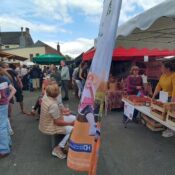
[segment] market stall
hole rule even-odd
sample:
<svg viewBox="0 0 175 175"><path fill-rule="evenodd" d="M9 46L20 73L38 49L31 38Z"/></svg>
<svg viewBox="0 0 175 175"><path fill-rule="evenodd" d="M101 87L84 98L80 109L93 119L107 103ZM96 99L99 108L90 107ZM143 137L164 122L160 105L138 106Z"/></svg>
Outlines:
<svg viewBox="0 0 175 175"><path fill-rule="evenodd" d="M127 61L133 62L128 66L128 70L132 63L133 64L136 64L137 61L144 62L144 58L147 58L145 65L146 69L143 69L147 75L149 80L151 81L153 88L156 85L161 73L160 68L162 63L154 61L155 59L160 58L167 56L175 56L174 42L175 24L174 20L175 14L174 8L175 4L175 0L168 0L156 6L133 18L122 25L118 29L116 37L117 41L116 45L113 51L113 57L112 55L113 61L120 62L120 61L124 63ZM95 52L95 48L93 48L83 54L83 60L87 61L92 59ZM127 70L123 70L124 74L121 75L125 78ZM114 70L119 71L119 66L115 66L117 67L112 69ZM112 99L111 97L107 99ZM113 65L110 67L114 67ZM110 100L108 104L111 102Z"/></svg>
<svg viewBox="0 0 175 175"><path fill-rule="evenodd" d="M174 131L175 131L175 103L169 102L171 103L165 103L158 101L154 101L152 102L148 100L142 98L141 97L139 102L139 97L138 96L137 100L133 98L133 99L128 96L128 97L121 98L125 105L125 110L127 110L127 112L123 111L130 117L128 118L132 120L133 110L135 109L139 111L141 115L142 120L147 127L153 131L160 131L165 129L165 127L166 127ZM151 120L147 119L149 118L153 120Z"/></svg>
<svg viewBox="0 0 175 175"><path fill-rule="evenodd" d="M0 59L1 61L8 60L13 60L24 61L28 59L24 57L23 57L13 54L2 51L0 51Z"/></svg>

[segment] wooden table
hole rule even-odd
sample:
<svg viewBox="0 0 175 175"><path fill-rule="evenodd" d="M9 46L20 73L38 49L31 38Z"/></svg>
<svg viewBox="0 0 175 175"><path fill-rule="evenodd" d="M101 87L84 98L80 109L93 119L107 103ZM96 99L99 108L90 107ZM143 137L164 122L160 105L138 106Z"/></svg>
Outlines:
<svg viewBox="0 0 175 175"><path fill-rule="evenodd" d="M172 126L167 123L167 122L160 119L151 114L151 113L150 109L151 111L150 107L142 106L134 106L136 110L140 111L139 112L144 114L154 120L160 123L170 129L174 131L175 131L175 127ZM129 102L124 99L121 100L124 102Z"/></svg>

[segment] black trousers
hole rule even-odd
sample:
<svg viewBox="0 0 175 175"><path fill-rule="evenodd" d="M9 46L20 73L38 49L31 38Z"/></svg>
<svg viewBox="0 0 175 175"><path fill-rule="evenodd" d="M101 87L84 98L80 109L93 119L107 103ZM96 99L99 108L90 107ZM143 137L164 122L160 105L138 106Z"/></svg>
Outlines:
<svg viewBox="0 0 175 175"><path fill-rule="evenodd" d="M69 80L62 80L62 89L64 92L64 98L69 98L68 90L68 86Z"/></svg>

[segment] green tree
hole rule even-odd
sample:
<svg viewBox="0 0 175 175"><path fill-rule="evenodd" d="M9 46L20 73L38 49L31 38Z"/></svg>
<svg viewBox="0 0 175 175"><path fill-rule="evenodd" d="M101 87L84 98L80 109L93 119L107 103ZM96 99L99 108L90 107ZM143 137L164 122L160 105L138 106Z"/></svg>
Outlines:
<svg viewBox="0 0 175 175"><path fill-rule="evenodd" d="M71 61L73 58L71 56L67 55L65 55L65 60L67 61Z"/></svg>

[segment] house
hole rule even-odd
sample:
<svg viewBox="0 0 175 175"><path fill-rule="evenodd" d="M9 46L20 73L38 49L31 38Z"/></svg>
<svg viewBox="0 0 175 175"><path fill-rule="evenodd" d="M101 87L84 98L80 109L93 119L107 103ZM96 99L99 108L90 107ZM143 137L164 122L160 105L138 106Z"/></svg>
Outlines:
<svg viewBox="0 0 175 175"><path fill-rule="evenodd" d="M29 47L33 45L34 45L34 43L32 37L31 37L29 28L25 28L25 31L23 31L23 27L21 27L21 31L17 32L0 32L0 40L1 48L2 50L7 49L12 49L17 48L21 47L19 48Z"/></svg>
<svg viewBox="0 0 175 175"><path fill-rule="evenodd" d="M30 32L29 28L25 28L25 31L23 31L23 27L21 27L21 31L17 32L1 32L0 35L0 50L4 51L8 53L18 55L22 57L28 58L28 61L32 61L32 58L41 54L53 53L56 54L63 55L60 51L60 46L58 42L57 46L57 49L55 49L43 42L39 40L35 43L34 43L31 34L30 36Z"/></svg>

